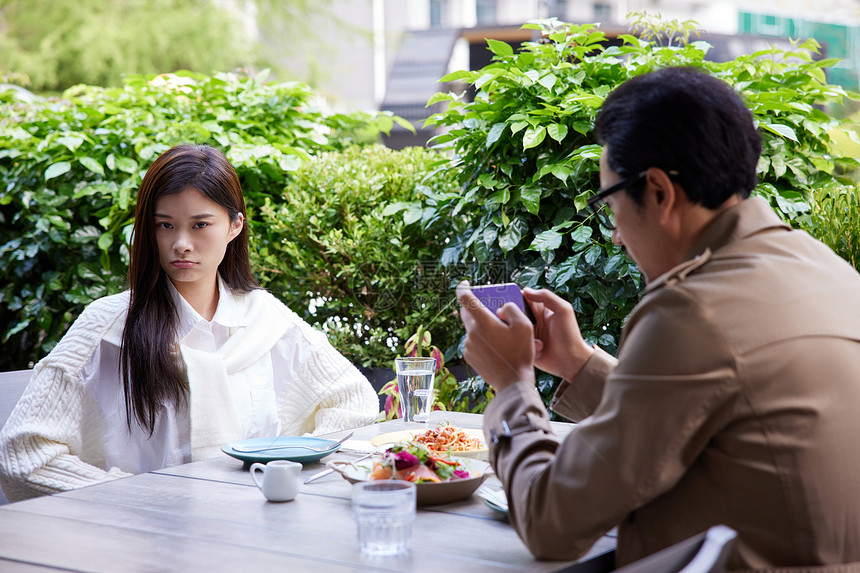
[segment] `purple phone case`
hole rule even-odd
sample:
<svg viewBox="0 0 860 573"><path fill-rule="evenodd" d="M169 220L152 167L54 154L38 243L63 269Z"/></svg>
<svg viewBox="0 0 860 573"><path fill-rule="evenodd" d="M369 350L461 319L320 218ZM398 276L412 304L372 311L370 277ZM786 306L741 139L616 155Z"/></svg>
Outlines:
<svg viewBox="0 0 860 573"><path fill-rule="evenodd" d="M512 302L525 312L522 294L520 287L513 283L505 283L503 284L498 284L475 286L471 287L472 292L482 303L486 307L495 314L499 308L508 302Z"/></svg>
<svg viewBox="0 0 860 573"><path fill-rule="evenodd" d="M518 306L530 320L534 324L535 318L530 308L524 301L520 287L514 283L497 284L476 286L471 287L472 292L482 303L486 307L495 314L497 310L507 302L512 302Z"/></svg>

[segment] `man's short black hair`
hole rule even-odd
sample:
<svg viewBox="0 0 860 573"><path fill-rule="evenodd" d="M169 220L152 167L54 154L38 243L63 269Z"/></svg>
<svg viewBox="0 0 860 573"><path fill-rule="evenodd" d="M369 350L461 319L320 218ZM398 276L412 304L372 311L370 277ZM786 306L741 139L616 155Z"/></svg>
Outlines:
<svg viewBox="0 0 860 573"><path fill-rule="evenodd" d="M757 183L756 168L761 149L761 139L753 124L752 116L737 93L724 82L696 69L676 67L652 72L630 79L609 94L596 120L595 129L599 142L608 145L607 166L622 177L631 177L653 166L679 174L674 178L683 188L690 201L710 209L716 208L736 192L746 199ZM626 190L637 204L641 203L644 185Z"/></svg>

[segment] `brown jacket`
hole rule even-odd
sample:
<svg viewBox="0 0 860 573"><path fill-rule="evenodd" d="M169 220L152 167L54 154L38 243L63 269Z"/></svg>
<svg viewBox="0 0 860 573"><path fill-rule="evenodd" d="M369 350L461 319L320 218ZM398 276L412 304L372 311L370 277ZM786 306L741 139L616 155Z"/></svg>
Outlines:
<svg viewBox="0 0 860 573"><path fill-rule="evenodd" d="M552 406L562 416L581 421L561 443L550 433L545 409L535 389L521 382L500 392L487 409L484 426L488 441L505 433L503 421L514 436L491 446L491 460L509 495L512 523L536 557L578 558L605 532L618 525L617 562L628 563L721 523L738 530L739 538L729 569L860 562L860 275L822 244L783 224L763 200L753 198L727 211L710 225L687 261L650 284L624 329L618 361L598 349L574 381L561 383Z"/></svg>

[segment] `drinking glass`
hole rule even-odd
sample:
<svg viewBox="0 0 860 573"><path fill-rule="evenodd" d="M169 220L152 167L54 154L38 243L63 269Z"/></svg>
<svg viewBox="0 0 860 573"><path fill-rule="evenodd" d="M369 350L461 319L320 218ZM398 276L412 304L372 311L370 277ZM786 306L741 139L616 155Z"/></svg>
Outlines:
<svg viewBox="0 0 860 573"><path fill-rule="evenodd" d="M436 358L416 357L396 358L395 362L399 396L404 420L407 425L414 422L421 423L427 423L433 400L433 392L436 364Z"/></svg>
<svg viewBox="0 0 860 573"><path fill-rule="evenodd" d="M372 555L394 555L408 550L416 511L416 487L414 483L398 480L379 480L355 483L352 490L352 504L357 524L359 544L362 552Z"/></svg>

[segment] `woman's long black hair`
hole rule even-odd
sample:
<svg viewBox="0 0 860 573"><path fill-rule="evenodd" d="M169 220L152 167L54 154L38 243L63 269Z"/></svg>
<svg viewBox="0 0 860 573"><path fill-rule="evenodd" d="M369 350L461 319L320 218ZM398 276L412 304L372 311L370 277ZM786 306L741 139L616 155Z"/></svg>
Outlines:
<svg viewBox="0 0 860 573"><path fill-rule="evenodd" d="M160 406L167 404L187 406L189 385L176 340L177 312L168 285L168 278L160 264L155 232L154 212L157 199L163 195L177 194L192 187L227 210L231 221L236 221L240 212L246 216L244 199L238 177L225 156L215 148L206 146L179 145L164 152L148 169L140 187L136 208L129 273L130 303L122 338L120 365L129 428L134 418L152 436ZM239 235L228 244L224 258L218 268L221 278L232 291L247 292L260 286L251 271L248 247L248 227L246 223Z"/></svg>

